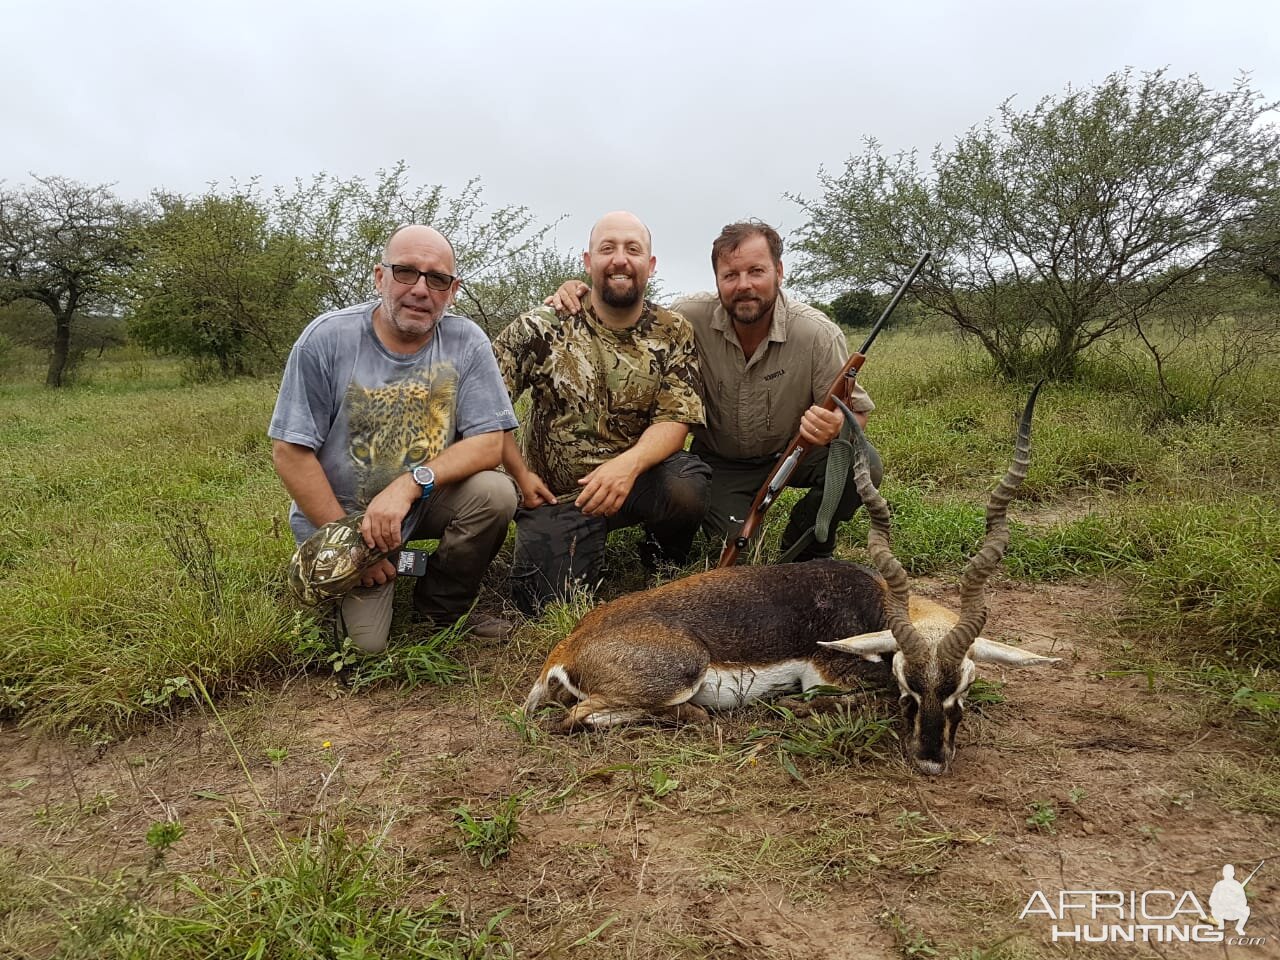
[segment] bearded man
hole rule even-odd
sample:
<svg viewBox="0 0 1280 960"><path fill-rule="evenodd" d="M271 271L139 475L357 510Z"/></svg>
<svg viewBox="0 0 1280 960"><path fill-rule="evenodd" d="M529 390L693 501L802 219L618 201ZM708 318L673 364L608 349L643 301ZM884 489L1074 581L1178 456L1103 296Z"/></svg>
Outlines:
<svg viewBox="0 0 1280 960"><path fill-rule="evenodd" d="M513 403L527 391L532 395L521 452L511 432L504 437L503 465L517 483L521 497L511 575L512 600L527 615L578 587L593 589L602 577L607 532L640 523L646 529L640 557L648 565L684 561L705 509L711 470L683 448L690 426L700 427L704 420L693 331L686 319L643 298L655 262L648 228L635 215L620 211L604 215L592 229L583 262L592 280L590 297L573 316L542 306L518 318L494 340L494 351Z"/></svg>
<svg viewBox="0 0 1280 960"><path fill-rule="evenodd" d="M787 486L809 489L792 510L780 541L784 555L803 538L808 539L792 559L799 561L831 557L835 544L835 525L825 541L805 537L815 524L825 484L829 444L839 435L844 417L822 405L829 387L849 356L847 341L839 327L818 310L786 294L783 289L782 237L770 225L754 220L726 225L713 243L711 254L717 292L699 293L677 300L671 308L691 322L696 337L706 424L694 426L691 451L713 471L702 529L715 547L738 536L756 494L797 432L814 447L791 474ZM850 472L834 517L837 522L850 519L862 503ZM573 311L587 288L578 281L567 281L549 301L566 311ZM874 402L856 381L848 404L864 428ZM868 445L867 454L871 477L877 488L883 476L880 455Z"/></svg>

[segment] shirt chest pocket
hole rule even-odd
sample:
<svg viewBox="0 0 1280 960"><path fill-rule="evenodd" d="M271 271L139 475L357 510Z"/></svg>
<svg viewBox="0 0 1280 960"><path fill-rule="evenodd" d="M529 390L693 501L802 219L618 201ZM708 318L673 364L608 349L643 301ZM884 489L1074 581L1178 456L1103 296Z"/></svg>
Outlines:
<svg viewBox="0 0 1280 960"><path fill-rule="evenodd" d="M706 412L709 428L729 431L740 442L749 446L772 429L772 418L773 400L768 391L757 383L752 383L748 377L734 382L727 380L707 385L708 408Z"/></svg>

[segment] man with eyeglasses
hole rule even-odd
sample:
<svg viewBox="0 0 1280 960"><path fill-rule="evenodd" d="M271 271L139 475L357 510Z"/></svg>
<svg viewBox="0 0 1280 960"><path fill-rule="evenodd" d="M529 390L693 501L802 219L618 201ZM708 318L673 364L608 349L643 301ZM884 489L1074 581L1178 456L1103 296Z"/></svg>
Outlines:
<svg viewBox="0 0 1280 960"><path fill-rule="evenodd" d="M520 317L494 339L495 353L513 400L528 390L532 399L522 454L510 433L505 439L504 464L521 489L511 580L513 601L526 614L536 613L544 604L579 587L593 590L602 576L607 532L642 523L646 531L640 558L652 567L660 561L683 562L705 508L711 470L683 449L689 426L703 424L693 332L685 319L642 298L655 263L648 228L633 214L615 211L593 226L584 262L594 284L578 315L559 314L544 305Z"/></svg>
<svg viewBox="0 0 1280 960"><path fill-rule="evenodd" d="M476 599L485 571L503 543L518 497L510 478L496 470L502 455L504 432L515 428L517 421L485 333L469 319L448 312L459 287L453 249L442 233L424 225L407 225L394 231L372 273L379 299L322 315L305 329L291 351L268 433L273 439L273 464L294 501L289 522L299 544L326 524L363 509L360 533L368 546L382 552L395 551L408 539L440 539L425 576L418 578L412 598L416 615L440 630L464 617ZM339 625L360 649L375 653L385 649L391 621L396 567L386 558L365 573L361 585L342 597ZM465 625L474 636L501 637L510 633L510 623L474 612Z"/></svg>

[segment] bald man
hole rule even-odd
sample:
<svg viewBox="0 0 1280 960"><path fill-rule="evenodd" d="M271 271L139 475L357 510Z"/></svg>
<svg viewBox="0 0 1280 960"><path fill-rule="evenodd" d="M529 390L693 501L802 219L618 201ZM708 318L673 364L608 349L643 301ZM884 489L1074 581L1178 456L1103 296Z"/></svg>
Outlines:
<svg viewBox="0 0 1280 960"><path fill-rule="evenodd" d="M439 630L466 616L477 596L484 573L503 542L518 498L510 478L495 470L501 460L504 434L517 423L486 334L470 320L448 312L459 287L453 250L444 235L425 225L409 225L394 231L372 273L379 299L319 316L304 330L290 353L270 427L274 467L294 501L289 520L299 544L325 524L363 509L361 533L369 547L394 552L407 539L440 539L425 576L418 579L412 596L416 615ZM341 602L338 625L363 651L378 652L386 647L391 621L396 567L384 559ZM477 636L505 637L511 625L495 617L472 613L466 627Z"/></svg>
<svg viewBox="0 0 1280 960"><path fill-rule="evenodd" d="M779 543L783 554L797 561L831 558L837 540L834 526L825 540L817 540L814 526L824 497L829 445L841 432L843 415L823 407L827 390L848 357L848 347L842 330L811 306L783 291L782 239L774 228L756 219L726 225L712 245L711 255L718 291L682 297L672 308L692 324L697 344L707 425L695 428L691 451L711 467L712 481L702 528L717 552L726 540L737 537L755 496L797 432L814 449L790 475L787 486L809 489L793 507ZM579 280L566 281L547 301L560 311L575 312L587 289ZM861 505L851 465L833 516L838 523L850 519ZM863 428L874 403L857 382L848 402ZM872 483L878 487L884 470L877 450L865 445Z"/></svg>
<svg viewBox="0 0 1280 960"><path fill-rule="evenodd" d="M705 507L711 474L708 467L683 449L689 428L704 422L692 328L682 317L643 299L655 263L648 229L634 214L618 211L602 217L592 229L583 261L593 283L583 311L570 317L543 305L513 322L493 341L498 363L513 401L528 390L532 400L521 452L510 432L504 439L503 464L519 486L521 498L511 576L512 597L520 610L532 615L553 598L564 597L576 587L593 589L602 577L607 532L641 523L646 530L640 557L647 566L684 562Z"/></svg>

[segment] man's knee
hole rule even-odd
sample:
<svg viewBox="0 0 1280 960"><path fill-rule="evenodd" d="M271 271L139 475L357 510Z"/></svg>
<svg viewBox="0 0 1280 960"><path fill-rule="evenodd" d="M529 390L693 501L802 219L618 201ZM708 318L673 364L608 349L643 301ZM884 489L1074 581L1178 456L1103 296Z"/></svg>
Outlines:
<svg viewBox="0 0 1280 960"><path fill-rule="evenodd" d="M368 588L358 587L344 596L338 608L338 621L339 631L350 639L361 650L367 653L380 653L386 649L393 614L394 598L394 581L386 584Z"/></svg>
<svg viewBox="0 0 1280 960"><path fill-rule="evenodd" d="M487 469L458 482L451 504L455 520L484 527L501 526L504 530L514 516L518 503L518 495L514 484L506 474Z"/></svg>
<svg viewBox="0 0 1280 960"><path fill-rule="evenodd" d="M553 599L566 597L576 589L594 589L602 573L607 526L603 518L587 516L571 503L519 510L516 517L517 534L510 576L512 599L525 615L536 615L546 603Z"/></svg>
<svg viewBox="0 0 1280 960"><path fill-rule="evenodd" d="M661 501L666 503L670 520L693 523L699 522L707 512L712 475L710 467L696 456L687 452L680 452L667 459L657 468L660 472L658 479L662 490Z"/></svg>
<svg viewBox="0 0 1280 960"><path fill-rule="evenodd" d="M736 490L722 491L718 497L713 491L708 500L708 506L701 523L703 534L712 543L718 545L728 538L737 536L749 512L756 490L746 493Z"/></svg>

